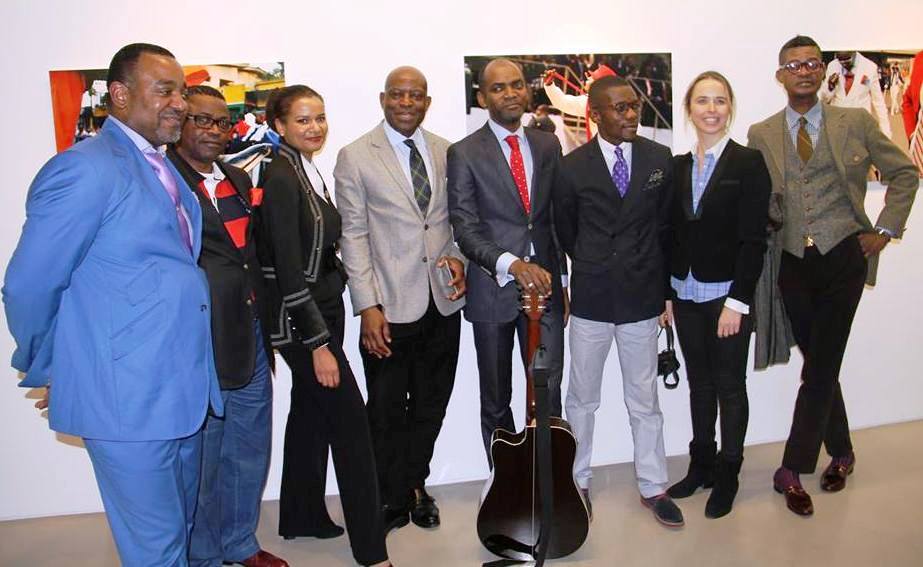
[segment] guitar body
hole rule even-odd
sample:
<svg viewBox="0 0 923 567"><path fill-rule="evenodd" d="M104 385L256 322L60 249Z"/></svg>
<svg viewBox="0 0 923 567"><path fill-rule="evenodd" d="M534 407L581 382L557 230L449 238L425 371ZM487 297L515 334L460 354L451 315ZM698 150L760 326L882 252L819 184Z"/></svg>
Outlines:
<svg viewBox="0 0 923 567"><path fill-rule="evenodd" d="M491 443L491 454L494 468L485 488L477 519L477 531L482 544L494 554L516 560L531 560L540 529L539 520L542 501L537 480L535 441L536 437L535 426L529 426L517 434L500 429L494 432ZM547 557L554 559L571 554L583 544L589 531L589 512L573 476L576 440L567 422L557 417L551 417L551 434L554 520L550 530Z"/></svg>

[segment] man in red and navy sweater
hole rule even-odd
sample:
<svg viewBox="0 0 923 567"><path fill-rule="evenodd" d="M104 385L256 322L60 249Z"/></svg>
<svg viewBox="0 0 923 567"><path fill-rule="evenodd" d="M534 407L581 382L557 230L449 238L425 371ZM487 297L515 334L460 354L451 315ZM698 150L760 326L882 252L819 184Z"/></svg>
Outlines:
<svg viewBox="0 0 923 567"><path fill-rule="evenodd" d="M272 389L271 372L272 353L266 329L260 322L269 322L270 314L264 313L262 277L254 243L253 208L259 205L262 195L244 171L218 161L230 138L232 125L226 102L219 90L207 86L195 86L187 91L188 111L179 142L167 154L199 200L202 211L202 250L198 264L206 273L211 295L213 345L217 371L226 409L224 417L208 416L204 426L202 474L190 545L190 565L219 565L223 562L240 563L249 567L288 567L285 561L261 549L255 535L263 490L268 472L271 443Z"/></svg>

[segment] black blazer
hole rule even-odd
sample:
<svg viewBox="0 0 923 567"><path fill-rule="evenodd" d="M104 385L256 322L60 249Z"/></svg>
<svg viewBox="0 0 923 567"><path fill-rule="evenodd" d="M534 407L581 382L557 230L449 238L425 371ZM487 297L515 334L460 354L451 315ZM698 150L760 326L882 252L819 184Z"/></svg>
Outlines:
<svg viewBox="0 0 923 567"><path fill-rule="evenodd" d="M203 177L171 147L167 154L200 202L202 213L202 247L198 263L205 273L209 285L211 305L211 324L217 374L222 389L235 389L247 385L252 377L255 364L256 348L264 348L271 365L273 360L269 340L269 330L266 324L269 315L266 309L265 292L260 266L256 253L254 218L250 192L253 183L245 172L233 166L218 162L219 167L236 191L242 203L251 214L247 232L247 245L242 249L237 248L225 227L222 219L208 197L199 187ZM263 344L257 346L253 327L256 315L262 323Z"/></svg>
<svg viewBox="0 0 923 567"><path fill-rule="evenodd" d="M688 153L674 157L675 189L676 193L671 215L673 228L671 255L671 275L684 280L691 269L693 277L700 282L733 281L728 296L748 305L752 304L755 288L763 266L763 255L767 247L768 210L771 188L771 180L761 152L740 145L729 140L703 193L697 211L692 211L692 154Z"/></svg>
<svg viewBox="0 0 923 567"><path fill-rule="evenodd" d="M327 343L331 336L324 318L324 306L338 307L345 287L346 275L336 254L336 243L341 233L341 218L335 207L316 194L304 170L299 152L287 144L283 139L272 161L266 169L263 180L264 199L259 209L261 236L258 240L258 252L268 290L269 308L272 314L270 323L272 345L278 347L294 343L302 343L312 350Z"/></svg>
<svg viewBox="0 0 923 567"><path fill-rule="evenodd" d="M623 199L615 186L596 137L563 158L563 181L556 208L558 233L562 246L572 260L571 293L571 314L589 320L619 324L640 321L660 315L665 308L669 284L665 253L669 243L669 208L672 196L672 158L670 148L639 136L633 142L629 189Z"/></svg>
<svg viewBox="0 0 923 567"><path fill-rule="evenodd" d="M561 150L559 142L553 134L530 128L524 129L533 159L533 168L529 215L525 210L509 167L498 140L487 123L481 128L448 148L447 155L447 184L449 211L455 239L462 253L481 269L467 270L466 320L480 322L507 322L517 318L519 311L519 292L512 282L501 288L495 280L496 261L505 252L536 262L552 274L553 292L550 309L562 311L561 274L566 272L563 256L554 231L552 197L559 174ZM530 242L534 244L536 254L530 258Z"/></svg>

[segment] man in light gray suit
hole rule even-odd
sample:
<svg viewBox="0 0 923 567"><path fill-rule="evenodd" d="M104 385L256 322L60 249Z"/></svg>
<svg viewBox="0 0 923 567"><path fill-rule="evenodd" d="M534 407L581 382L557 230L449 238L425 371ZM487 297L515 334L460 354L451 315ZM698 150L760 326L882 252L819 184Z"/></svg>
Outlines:
<svg viewBox="0 0 923 567"><path fill-rule="evenodd" d="M778 240L782 250L778 286L793 333L805 360L791 428L781 466L774 475L774 488L784 495L789 509L802 516L813 514L813 502L802 486L798 475L814 473L822 443L833 459L822 474L820 488L832 493L843 489L855 463L845 406L839 382L839 372L853 319L865 284L874 285L878 256L892 237L901 237L919 184L914 166L907 156L882 133L875 120L864 109L840 108L822 104L817 96L825 74L819 46L810 37L796 36L781 48L776 78L787 91L788 107L750 128L749 145L763 152L773 182L773 192L782 196L782 227ZM865 211L866 175L871 164L881 171L888 184L884 208L873 225Z"/></svg>
<svg viewBox="0 0 923 567"><path fill-rule="evenodd" d="M413 67L400 67L389 73L380 100L386 120L340 151L334 173L337 202L344 223L340 244L354 311L361 316L361 351L369 395L367 408L375 451L386 529L402 527L412 519L419 527L432 528L440 525L439 510L424 488L430 461L454 383L459 344L461 307L465 304L465 263L454 243L448 213L445 182L447 141L420 128L431 101L424 75Z"/></svg>

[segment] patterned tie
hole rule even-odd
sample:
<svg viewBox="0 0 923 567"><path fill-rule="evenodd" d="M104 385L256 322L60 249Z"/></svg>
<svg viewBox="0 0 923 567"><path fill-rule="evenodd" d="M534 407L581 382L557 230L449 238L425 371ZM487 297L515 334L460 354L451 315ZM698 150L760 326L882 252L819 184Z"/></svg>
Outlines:
<svg viewBox="0 0 923 567"><path fill-rule="evenodd" d="M151 151L143 154L167 192L175 208L179 229L181 239L191 254L192 252L192 246L190 238L190 230L186 218L185 210L179 198L179 189L173 176L166 165L164 157L158 151Z"/></svg>
<svg viewBox="0 0 923 567"><path fill-rule="evenodd" d="M800 126L797 135L797 152L803 163L807 163L813 155L813 146L811 138L806 128L807 120L803 115L799 119Z"/></svg>
<svg viewBox="0 0 923 567"><path fill-rule="evenodd" d="M518 190L521 201L527 214L530 214L530 202L523 157L519 145L519 138L515 135L508 135L505 139L511 149L510 162L510 166L513 177Z"/></svg>
<svg viewBox="0 0 923 567"><path fill-rule="evenodd" d="M409 161L415 199L422 213L426 214L431 197L431 188L424 161L413 140L407 138L404 142L410 149L410 156Z"/></svg>
<svg viewBox="0 0 923 567"><path fill-rule="evenodd" d="M629 170L621 148L616 145L615 150L616 160L612 172L612 179L619 192L620 196L624 198L627 192L629 184Z"/></svg>

